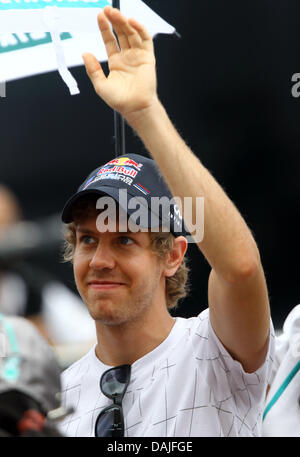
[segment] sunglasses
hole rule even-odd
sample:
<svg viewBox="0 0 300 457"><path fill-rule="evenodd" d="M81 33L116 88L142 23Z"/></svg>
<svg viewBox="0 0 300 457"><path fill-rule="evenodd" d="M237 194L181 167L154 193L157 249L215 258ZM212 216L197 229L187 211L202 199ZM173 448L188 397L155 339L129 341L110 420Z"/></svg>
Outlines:
<svg viewBox="0 0 300 457"><path fill-rule="evenodd" d="M99 414L96 420L95 427L95 437L124 437L124 418L122 405L122 401L130 381L131 370L131 366L126 364L109 369L102 374L100 381L100 388L102 393L109 399L113 400L113 404L103 409Z"/></svg>

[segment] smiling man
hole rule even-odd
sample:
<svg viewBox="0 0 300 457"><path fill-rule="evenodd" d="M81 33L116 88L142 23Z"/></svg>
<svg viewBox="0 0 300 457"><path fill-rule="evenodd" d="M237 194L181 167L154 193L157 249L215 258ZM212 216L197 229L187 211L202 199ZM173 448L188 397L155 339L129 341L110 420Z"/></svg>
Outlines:
<svg viewBox="0 0 300 457"><path fill-rule="evenodd" d="M266 282L256 243L242 216L212 176L179 136L157 97L155 63L152 39L143 26L133 19L127 19L116 9L107 6L97 18L108 55L110 72L107 77L93 55L84 55L86 69L97 93L110 107L120 112L140 137L153 159L134 154L119 157L95 169L66 203L62 218L67 225L65 258L73 262L77 287L96 325L97 343L91 351L64 372L62 399L65 406L74 408L74 412L61 423L61 432L70 436L182 436L260 436L266 389L271 372L274 344ZM187 272L185 254L197 211L198 197L205 199L205 235L194 240L211 267L208 285L208 307L196 317L174 319L169 312L186 293ZM158 209L152 203L152 198L164 198L171 203ZM184 225L177 203L182 202ZM118 37L118 43L112 31L111 24Z"/></svg>
<svg viewBox="0 0 300 457"><path fill-rule="evenodd" d="M143 320L147 311L154 318L152 311L156 311L155 320L165 309L165 289L162 279L166 273L163 264L152 251L148 234L141 232L128 234L112 233L99 234L95 226L95 218L88 220L77 228L76 249L74 259L74 272L78 289L84 299L93 318L105 325L122 325L129 321L134 321L143 316ZM149 308L149 303L157 309ZM167 313L168 321L172 321Z"/></svg>
<svg viewBox="0 0 300 457"><path fill-rule="evenodd" d="M154 161L136 154L129 154L124 157L133 169L134 159L138 161L141 172L126 185L119 177L123 175L122 171L115 169L115 159L92 172L93 180L89 176L67 203L63 213L63 220L69 224L66 231L67 247L65 258L73 261L76 285L96 325L98 340L102 342L96 346L96 354L107 366L133 362L159 345L169 334L174 322L166 306L173 307L179 298L185 295L187 268L183 259L187 246L186 232L184 226L175 217L175 205L168 187L161 177ZM153 213L151 202L160 196L168 200L169 205L154 206L158 211ZM141 181L148 189L148 200L141 198L142 193L133 185ZM102 170L106 170L105 179L98 180L94 177L103 176ZM110 353L113 344L117 346L114 354ZM140 208L136 218L136 207Z"/></svg>

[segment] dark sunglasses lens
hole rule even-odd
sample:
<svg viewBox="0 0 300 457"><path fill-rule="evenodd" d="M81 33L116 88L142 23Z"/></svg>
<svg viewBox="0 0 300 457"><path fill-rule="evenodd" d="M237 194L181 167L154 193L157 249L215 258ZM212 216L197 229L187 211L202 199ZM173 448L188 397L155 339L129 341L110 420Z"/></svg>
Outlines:
<svg viewBox="0 0 300 457"><path fill-rule="evenodd" d="M95 429L95 435L98 437L124 437L124 430L123 423L121 415L121 409L113 405L111 408L100 413L97 419Z"/></svg>
<svg viewBox="0 0 300 457"><path fill-rule="evenodd" d="M115 368L104 373L101 379L101 387L102 391L105 395L112 396L121 395L123 394L127 384L130 372L128 366L123 366L125 367Z"/></svg>

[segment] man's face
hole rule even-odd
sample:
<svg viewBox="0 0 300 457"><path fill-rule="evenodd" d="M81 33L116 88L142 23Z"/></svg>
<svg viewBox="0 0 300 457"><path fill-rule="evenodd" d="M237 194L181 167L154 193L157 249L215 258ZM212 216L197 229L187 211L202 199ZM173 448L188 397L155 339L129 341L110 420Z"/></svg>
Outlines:
<svg viewBox="0 0 300 457"><path fill-rule="evenodd" d="M107 325L118 325L141 318L146 312L150 310L152 305L161 301L165 305L165 291L164 264L151 249L149 232L143 232L132 233L108 232L101 233L97 229L96 224L97 212L86 219L82 219L76 223L76 244L73 261L75 281L79 292L93 319Z"/></svg>

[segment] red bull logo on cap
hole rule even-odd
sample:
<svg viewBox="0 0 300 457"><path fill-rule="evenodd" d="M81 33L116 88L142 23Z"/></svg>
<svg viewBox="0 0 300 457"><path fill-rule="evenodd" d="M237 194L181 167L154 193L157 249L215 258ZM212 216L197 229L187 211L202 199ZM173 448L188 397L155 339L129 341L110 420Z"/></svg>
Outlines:
<svg viewBox="0 0 300 457"><path fill-rule="evenodd" d="M126 176L126 180L124 182L129 185L131 185L132 181L137 175L141 169L143 165L142 163L138 163L128 157L123 157L119 158L113 159L100 168L97 173L88 180L84 185L83 190L84 190L91 184L101 179L117 179L123 180L120 178L124 175Z"/></svg>
<svg viewBox="0 0 300 457"><path fill-rule="evenodd" d="M138 171L132 168L123 166L113 166L112 168L108 168L106 167L102 168L98 171L97 175L109 174L114 173L121 173L125 175L135 178L136 174L137 176Z"/></svg>
<svg viewBox="0 0 300 457"><path fill-rule="evenodd" d="M105 166L110 165L126 166L133 167L137 170L140 171L143 164L135 162L135 161L130 158L126 157L120 157L122 158L117 158L112 160L108 162Z"/></svg>

